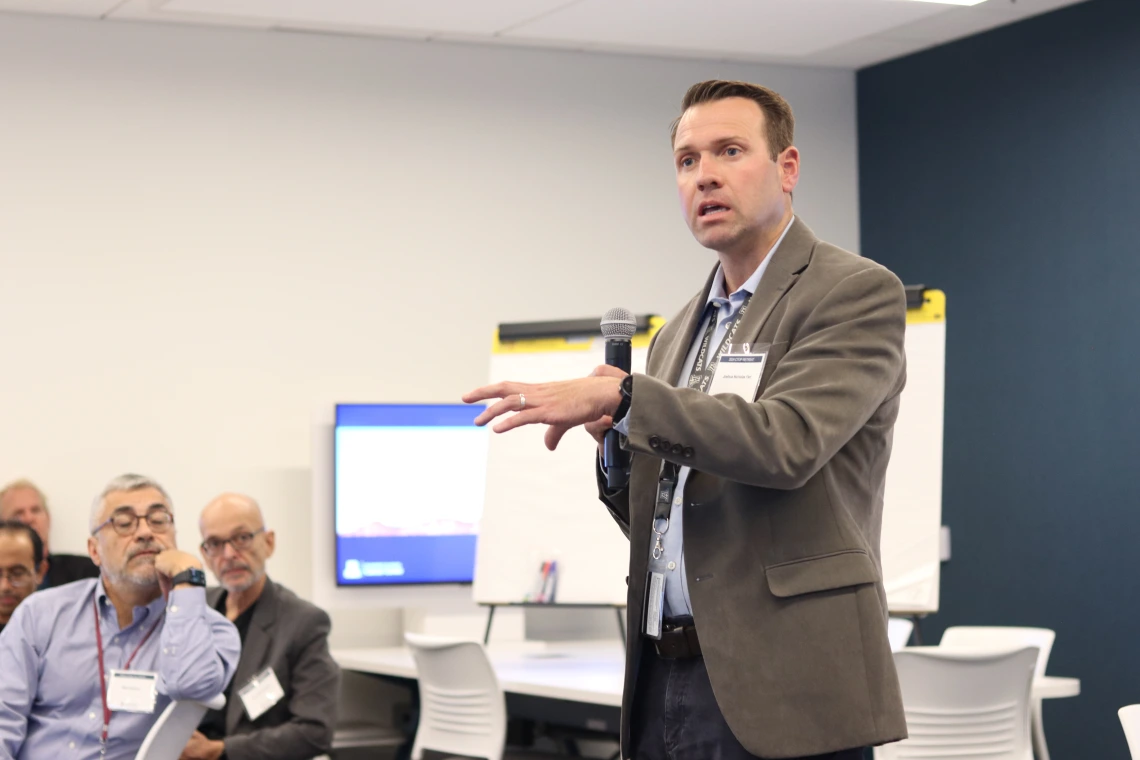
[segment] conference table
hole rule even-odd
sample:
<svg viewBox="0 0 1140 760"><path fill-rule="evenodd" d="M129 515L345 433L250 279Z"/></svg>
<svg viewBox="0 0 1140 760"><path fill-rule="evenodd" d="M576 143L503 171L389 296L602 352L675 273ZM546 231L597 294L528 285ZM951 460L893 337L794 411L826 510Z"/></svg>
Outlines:
<svg viewBox="0 0 1140 760"><path fill-rule="evenodd" d="M545 642L538 641L492 642L487 647L487 653L506 696L508 713L513 717L614 735L619 732L625 656L624 646L616 639L611 641ZM417 671L409 649L404 647L335 649L332 654L343 669L414 683ZM1074 697L1080 694L1080 679L1047 676L1033 679L1032 697L1044 699Z"/></svg>
<svg viewBox="0 0 1140 760"><path fill-rule="evenodd" d="M491 642L485 649L505 694L508 713L511 717L616 736L619 731L625 657L624 645L616 639L610 641L554 642L528 641ZM416 680L416 669L410 650L405 647L333 649L332 654L342 669L408 682Z"/></svg>

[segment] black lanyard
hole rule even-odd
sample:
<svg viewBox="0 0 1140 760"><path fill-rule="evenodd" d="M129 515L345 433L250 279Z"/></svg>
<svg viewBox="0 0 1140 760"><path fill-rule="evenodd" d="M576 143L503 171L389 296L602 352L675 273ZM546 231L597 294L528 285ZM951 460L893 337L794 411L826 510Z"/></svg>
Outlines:
<svg viewBox="0 0 1140 760"><path fill-rule="evenodd" d="M687 388L707 392L719 361L727 349L731 346L742 319L749 305L752 294L748 294L713 355L709 356L712 339L716 330L720 306L715 301L708 304L710 313L700 346L687 382ZM651 557L659 560L662 550L661 538L668 530L674 494L679 478L679 466L670 462L664 462L659 479L654 510L653 532L656 538Z"/></svg>

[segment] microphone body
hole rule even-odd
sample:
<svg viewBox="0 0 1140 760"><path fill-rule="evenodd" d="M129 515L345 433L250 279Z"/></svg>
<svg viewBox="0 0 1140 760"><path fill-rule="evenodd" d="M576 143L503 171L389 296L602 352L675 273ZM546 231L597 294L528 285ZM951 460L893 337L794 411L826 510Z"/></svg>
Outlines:
<svg viewBox="0 0 1140 760"><path fill-rule="evenodd" d="M636 323L631 312L625 309L616 308L607 311L601 322L602 332L605 339L605 364L619 369L628 374L631 370L631 339L636 330ZM620 447L620 433L613 428L604 433L602 459L608 489L624 489L628 484L630 460L629 454Z"/></svg>

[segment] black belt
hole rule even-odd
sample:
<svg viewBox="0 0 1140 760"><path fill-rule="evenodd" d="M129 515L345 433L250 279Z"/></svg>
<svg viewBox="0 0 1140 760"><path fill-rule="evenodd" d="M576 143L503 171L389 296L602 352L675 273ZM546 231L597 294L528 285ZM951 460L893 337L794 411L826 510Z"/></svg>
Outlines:
<svg viewBox="0 0 1140 760"><path fill-rule="evenodd" d="M685 617L672 620L664 620L662 635L659 640L652 640L658 655L664 659L688 659L700 657L702 654L696 628L691 617Z"/></svg>

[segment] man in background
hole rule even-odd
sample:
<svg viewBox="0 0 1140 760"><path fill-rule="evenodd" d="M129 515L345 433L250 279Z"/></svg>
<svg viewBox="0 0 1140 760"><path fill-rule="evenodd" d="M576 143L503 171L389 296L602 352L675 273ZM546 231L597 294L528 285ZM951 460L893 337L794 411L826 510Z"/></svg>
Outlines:
<svg viewBox="0 0 1140 760"><path fill-rule="evenodd" d="M88 551L102 575L33 594L18 606L0 640L0 759L37 760L44 758L131 760L166 707L174 700L207 701L224 692L236 669L241 642L233 625L206 604L205 575L199 559L177 549L171 498L156 481L131 473L113 479L93 502L89 523Z"/></svg>
<svg viewBox="0 0 1140 760"><path fill-rule="evenodd" d="M50 538L51 517L45 495L34 483L24 478L8 484L0 492L0 520L21 522L33 528L42 542L48 565L46 574L38 587L44 589L65 584L81 579L98 577L99 570L89 557L69 554L51 554L50 549Z"/></svg>
<svg viewBox="0 0 1140 760"><path fill-rule="evenodd" d="M18 522L0 520L0 634L8 623L17 606L36 590L43 577L46 568L43 545L37 533L30 527Z"/></svg>
<svg viewBox="0 0 1140 760"><path fill-rule="evenodd" d="M242 641L242 653L235 677L227 692L225 710L208 712L181 756L185 760L305 760L330 751L336 718L340 678L339 668L329 653L327 641L331 626L328 614L267 577L265 565L275 550L275 533L266 529L259 505L249 496L224 493L204 508L200 520L202 558L222 586L207 591L208 604L235 623Z"/></svg>

